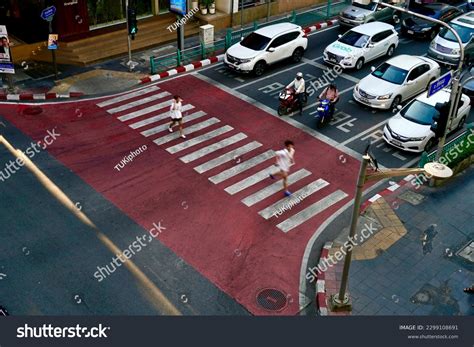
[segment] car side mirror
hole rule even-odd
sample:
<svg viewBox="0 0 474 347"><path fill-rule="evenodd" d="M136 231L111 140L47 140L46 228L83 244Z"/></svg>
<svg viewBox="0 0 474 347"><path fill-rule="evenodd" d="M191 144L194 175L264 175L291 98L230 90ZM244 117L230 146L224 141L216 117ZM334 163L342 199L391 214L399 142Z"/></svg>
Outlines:
<svg viewBox="0 0 474 347"><path fill-rule="evenodd" d="M275 52L275 48L274 47L270 47L266 50L269 52Z"/></svg>
<svg viewBox="0 0 474 347"><path fill-rule="evenodd" d="M341 38L342 36L342 34L340 34L339 33L338 38Z"/></svg>
<svg viewBox="0 0 474 347"><path fill-rule="evenodd" d="M374 48L375 45L373 43L369 43L367 46L367 48Z"/></svg>
<svg viewBox="0 0 474 347"><path fill-rule="evenodd" d="M414 84L414 81L412 80L410 80L406 82L406 85L410 85Z"/></svg>
<svg viewBox="0 0 474 347"><path fill-rule="evenodd" d="M373 66L371 66L370 70L371 68L371 72L373 72L377 69Z"/></svg>
<svg viewBox="0 0 474 347"><path fill-rule="evenodd" d="M402 108L402 105L397 105L396 109L399 111L402 110L403 106Z"/></svg>
<svg viewBox="0 0 474 347"><path fill-rule="evenodd" d="M241 42L244 38L243 35L240 39Z"/></svg>

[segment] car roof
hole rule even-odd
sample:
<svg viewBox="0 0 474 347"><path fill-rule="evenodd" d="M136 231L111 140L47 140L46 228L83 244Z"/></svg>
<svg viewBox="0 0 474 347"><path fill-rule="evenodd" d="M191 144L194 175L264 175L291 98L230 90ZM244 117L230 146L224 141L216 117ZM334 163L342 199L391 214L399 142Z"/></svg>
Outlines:
<svg viewBox="0 0 474 347"><path fill-rule="evenodd" d="M429 105L434 106L438 103L444 103L449 101L450 99L451 93L450 89L445 88L439 91L433 95L429 97L427 97L427 93L423 93L416 98L416 100L418 100L424 103Z"/></svg>
<svg viewBox="0 0 474 347"><path fill-rule="evenodd" d="M302 28L298 25L288 22L283 22L285 23L280 23L266 26L255 31L255 33L271 38L272 38L282 33Z"/></svg>
<svg viewBox="0 0 474 347"><path fill-rule="evenodd" d="M454 23L465 27L474 28L474 11L469 11L471 12L462 15L452 20L450 23Z"/></svg>
<svg viewBox="0 0 474 347"><path fill-rule="evenodd" d="M417 56L409 55L401 54L403 55L398 55L388 60L387 63L405 70L409 70L413 67L421 63L430 61L426 58Z"/></svg>
<svg viewBox="0 0 474 347"><path fill-rule="evenodd" d="M386 23L375 21L377 22L372 22L360 25L350 30L352 31L372 36L373 35L386 30L394 29L395 28L391 25Z"/></svg>

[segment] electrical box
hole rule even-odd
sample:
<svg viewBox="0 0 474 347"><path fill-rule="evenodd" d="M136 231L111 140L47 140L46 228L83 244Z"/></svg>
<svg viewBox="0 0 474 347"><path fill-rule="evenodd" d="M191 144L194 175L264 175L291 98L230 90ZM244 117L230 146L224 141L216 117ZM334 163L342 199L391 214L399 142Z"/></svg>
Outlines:
<svg viewBox="0 0 474 347"><path fill-rule="evenodd" d="M200 26L200 41L205 45L212 45L214 42L214 26L210 24L205 24L207 25Z"/></svg>

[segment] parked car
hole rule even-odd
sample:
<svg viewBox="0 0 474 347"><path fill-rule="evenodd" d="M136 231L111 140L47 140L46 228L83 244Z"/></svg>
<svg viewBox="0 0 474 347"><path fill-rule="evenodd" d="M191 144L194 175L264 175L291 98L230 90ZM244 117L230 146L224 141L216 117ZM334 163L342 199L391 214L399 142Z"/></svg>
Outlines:
<svg viewBox="0 0 474 347"><path fill-rule="evenodd" d="M353 0L352 4L339 13L339 25L346 27L354 27L366 23L377 21L386 21L384 22L392 21L397 25L400 21L400 13L391 8L379 5L377 2L371 1ZM394 4L401 7L405 6L405 0L399 1L391 0L386 2L390 4Z"/></svg>
<svg viewBox="0 0 474 347"><path fill-rule="evenodd" d="M415 152L429 151L436 143L435 133L430 129L434 119L432 118L439 114L435 107L436 103L444 103L449 101L451 91L448 89L444 89L428 98L426 94L422 94L405 106L394 116L390 118L384 129L383 138L389 144L395 147L406 151ZM469 97L462 94L456 116L448 127L447 131L451 132L461 128L469 114L471 107Z"/></svg>
<svg viewBox="0 0 474 347"><path fill-rule="evenodd" d="M463 85L463 93L470 97L471 101L474 101L474 67L472 67L464 73L461 80L461 84ZM473 79L468 81L466 80L470 78L473 77Z"/></svg>
<svg viewBox="0 0 474 347"><path fill-rule="evenodd" d="M457 65L460 58L460 49L459 44L452 32L446 28L442 28L436 37L431 41L428 54L431 58L439 62L449 65ZM457 33L463 42L465 62L472 62L474 58L474 11L462 15L449 22L449 24Z"/></svg>
<svg viewBox="0 0 474 347"><path fill-rule="evenodd" d="M428 88L431 83L440 76L440 68L439 64L432 60L421 56L399 55L383 63L376 68L372 67L372 73L361 80L354 88L353 95L354 99L360 103L373 108L382 109L388 109L397 107L401 103L417 95Z"/></svg>
<svg viewBox="0 0 474 347"><path fill-rule="evenodd" d="M307 47L308 41L307 36L301 26L290 23L281 23L267 26L253 32L247 36L240 42L235 44L228 49L224 58L224 64L231 69L238 72L247 73L253 72L258 76L262 75L268 66L284 59L291 58L293 62L299 62L302 58Z"/></svg>
<svg viewBox="0 0 474 347"><path fill-rule="evenodd" d="M380 22L373 22L361 25L348 31L344 35L340 35L338 40L326 47L323 54L323 59L326 63L333 64L338 64L344 68L355 68L359 71L365 63L385 55L392 56L396 47L398 46L399 40L398 34L392 25Z"/></svg>
<svg viewBox="0 0 474 347"><path fill-rule="evenodd" d="M464 11L467 12L474 11L474 0L467 0L467 2L464 8Z"/></svg>
<svg viewBox="0 0 474 347"><path fill-rule="evenodd" d="M408 15L402 20L401 29L401 34L405 36L412 36L418 38L427 38L434 39L439 31L441 26L432 22L424 20L412 15ZM411 11L445 22L448 22L462 14L462 11L456 7L441 3L433 3L415 7Z"/></svg>

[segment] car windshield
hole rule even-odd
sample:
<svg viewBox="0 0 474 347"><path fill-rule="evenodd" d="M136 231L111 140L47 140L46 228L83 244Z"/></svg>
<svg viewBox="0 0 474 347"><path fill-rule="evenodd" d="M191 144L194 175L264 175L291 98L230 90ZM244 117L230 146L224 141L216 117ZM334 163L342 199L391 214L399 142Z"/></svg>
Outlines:
<svg viewBox="0 0 474 347"><path fill-rule="evenodd" d="M241 45L245 47L256 51L260 51L264 49L267 46L271 39L265 36L255 33L251 33L251 34L244 38L240 43Z"/></svg>
<svg viewBox="0 0 474 347"><path fill-rule="evenodd" d="M345 44L355 47L359 48L363 48L369 40L369 36L350 30L350 31L346 32L338 41Z"/></svg>
<svg viewBox="0 0 474 347"><path fill-rule="evenodd" d="M374 2L370 2L369 4L365 4L359 3L354 1L352 4L353 6L361 8L372 11L375 9L376 5L376 3Z"/></svg>
<svg viewBox="0 0 474 347"><path fill-rule="evenodd" d="M408 105L400 111L401 116L406 119L421 125L431 125L433 122L433 117L439 114L435 107L422 102L418 100L414 100Z"/></svg>
<svg viewBox="0 0 474 347"><path fill-rule="evenodd" d="M463 43L467 43L472 35L474 35L474 30L470 28L459 25L458 24L450 23L451 27L457 32L461 39ZM457 42L456 38L455 37L451 31L446 28L442 28L440 31L439 35L443 38L450 41Z"/></svg>
<svg viewBox="0 0 474 347"><path fill-rule="evenodd" d="M387 63L384 63L378 67L372 74L374 76L383 80L396 84L400 85L404 82L407 75L408 71L391 65Z"/></svg>

